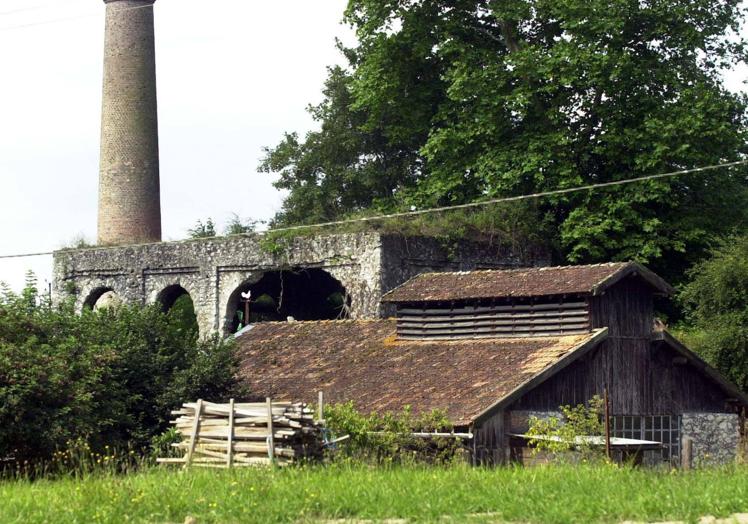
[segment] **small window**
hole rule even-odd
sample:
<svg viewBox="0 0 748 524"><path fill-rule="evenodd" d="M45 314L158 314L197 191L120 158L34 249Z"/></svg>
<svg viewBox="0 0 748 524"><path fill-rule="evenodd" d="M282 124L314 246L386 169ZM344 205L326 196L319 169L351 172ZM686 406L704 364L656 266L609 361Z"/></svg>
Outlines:
<svg viewBox="0 0 748 524"><path fill-rule="evenodd" d="M611 436L616 437L660 442L664 445L661 452L663 462L673 463L680 457L680 429L681 421L680 416L661 415L653 416L626 416L615 416L611 418Z"/></svg>

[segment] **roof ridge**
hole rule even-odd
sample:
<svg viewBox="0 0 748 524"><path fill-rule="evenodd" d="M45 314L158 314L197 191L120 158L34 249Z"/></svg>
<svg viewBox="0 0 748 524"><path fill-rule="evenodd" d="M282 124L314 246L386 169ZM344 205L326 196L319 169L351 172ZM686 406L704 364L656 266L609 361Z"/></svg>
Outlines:
<svg viewBox="0 0 748 524"><path fill-rule="evenodd" d="M372 323L377 322L392 321L397 320L393 317L386 318L379 318L337 319L305 320L292 320L294 321L283 320L266 321L249 324L253 326L266 325L286 325L303 324L307 325L316 324L335 324L358 323Z"/></svg>
<svg viewBox="0 0 748 524"><path fill-rule="evenodd" d="M597 295L631 275L637 275L650 286L655 294L667 295L672 294L672 289L663 279L636 261L619 261L580 265L533 267L502 269L486 269L454 272L432 272L420 274L384 294L381 300L386 303L421 302L518 297L535 297L557 295Z"/></svg>
<svg viewBox="0 0 748 524"><path fill-rule="evenodd" d="M481 273L508 272L546 271L565 269L584 269L601 267L625 266L636 263L635 261L629 260L630 261L608 262L590 264L546 266L534 266L520 267L484 269L479 269L459 271L433 271L421 273L412 278L419 278L432 275L459 275Z"/></svg>

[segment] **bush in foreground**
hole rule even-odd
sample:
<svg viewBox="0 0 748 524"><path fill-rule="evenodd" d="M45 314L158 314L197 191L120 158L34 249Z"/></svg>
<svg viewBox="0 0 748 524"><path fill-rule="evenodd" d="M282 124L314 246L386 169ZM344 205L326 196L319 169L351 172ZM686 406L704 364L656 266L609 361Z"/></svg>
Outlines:
<svg viewBox="0 0 748 524"><path fill-rule="evenodd" d="M86 442L94 452L104 452L105 447L139 450L146 447L152 438L168 427L169 411L185 399L206 398L220 400L236 392L235 372L238 364L231 345L217 338L199 342L197 332L185 326L178 317L163 313L158 307L119 307L76 314L69 303L54 307L40 297L32 284L20 295L5 292L0 300L0 459L11 464L36 463L50 459L55 452Z"/></svg>
<svg viewBox="0 0 748 524"><path fill-rule="evenodd" d="M444 413L437 410L417 416L407 407L399 413L373 414L366 415L356 410L352 402L342 404L330 405L325 408L325 423L333 438L348 437L333 449L331 456L336 462L358 462L379 464L398 463L429 463L442 464L449 463L458 457L462 446L460 441L450 437L443 437L427 439L413 437L413 432L451 432L454 428Z"/></svg>

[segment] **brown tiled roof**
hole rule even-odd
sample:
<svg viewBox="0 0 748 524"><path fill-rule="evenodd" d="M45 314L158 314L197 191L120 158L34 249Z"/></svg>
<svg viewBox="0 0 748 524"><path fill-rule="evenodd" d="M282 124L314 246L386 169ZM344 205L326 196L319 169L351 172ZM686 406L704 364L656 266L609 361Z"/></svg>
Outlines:
<svg viewBox="0 0 748 524"><path fill-rule="evenodd" d="M577 266L533 268L506 270L493 270L462 272L426 273L414 278L384 295L383 302L399 303L410 302L431 302L512 297L531 297L572 294L598 294L627 276L636 275L650 284L658 293L670 294L673 290L665 281L641 265L630 262Z"/></svg>
<svg viewBox="0 0 748 524"><path fill-rule="evenodd" d="M398 341L395 336L395 320L271 323L258 324L237 339L242 360L241 375L254 395L282 400L316 401L318 391L324 391L326 402L338 403L350 401L362 412L399 412L408 404L417 413L427 413L434 409L445 410L453 424L465 425L520 386L561 361L581 346L585 346L600 333L551 338L505 339L483 339L463 341Z"/></svg>

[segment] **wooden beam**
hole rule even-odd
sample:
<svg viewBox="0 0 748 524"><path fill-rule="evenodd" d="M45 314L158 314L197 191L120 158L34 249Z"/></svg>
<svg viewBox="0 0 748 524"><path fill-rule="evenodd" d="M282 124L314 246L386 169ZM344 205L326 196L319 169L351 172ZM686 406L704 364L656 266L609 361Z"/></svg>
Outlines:
<svg viewBox="0 0 748 524"><path fill-rule="evenodd" d="M267 441L268 451L268 455L271 465L274 464L275 459L274 442L273 417L272 401L270 397L266 397L267 411L267 426L268 434Z"/></svg>
<svg viewBox="0 0 748 524"><path fill-rule="evenodd" d="M199 399L196 406L195 415L194 421L190 436L190 445L185 462L185 467L191 466L192 462L194 453L197 440L197 437L200 425L200 417L202 413L203 405L202 399Z"/></svg>
<svg viewBox="0 0 748 524"><path fill-rule="evenodd" d="M691 469L692 465L693 447L693 439L689 437L685 436L682 438L681 453L681 468L686 471Z"/></svg>
<svg viewBox="0 0 748 524"><path fill-rule="evenodd" d="M423 314L400 314L397 318L404 321L419 321L440 322L463 321L496 320L535 320L547 318L552 319L574 317L588 317L588 308L580 308L578 309L545 311L541 312L525 312L519 313L513 312L495 313L491 312L487 313L461 312L456 311L449 315Z"/></svg>
<svg viewBox="0 0 748 524"><path fill-rule="evenodd" d="M229 424L227 454L227 465L230 469L233 465L234 458L233 454L234 426L234 417L235 401L232 397L229 404Z"/></svg>
<svg viewBox="0 0 748 524"><path fill-rule="evenodd" d="M421 315L425 314L430 315L453 315L459 313L480 313L511 312L552 311L563 311L573 309L583 309L587 307L587 302L569 302L560 301L535 304L519 304L488 306L468 306L460 308L436 308L432 305L428 308L421 309L409 307L398 308L398 314L411 315L409 314Z"/></svg>

